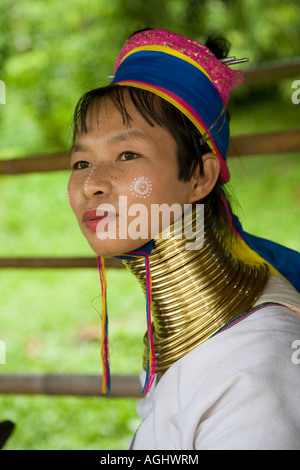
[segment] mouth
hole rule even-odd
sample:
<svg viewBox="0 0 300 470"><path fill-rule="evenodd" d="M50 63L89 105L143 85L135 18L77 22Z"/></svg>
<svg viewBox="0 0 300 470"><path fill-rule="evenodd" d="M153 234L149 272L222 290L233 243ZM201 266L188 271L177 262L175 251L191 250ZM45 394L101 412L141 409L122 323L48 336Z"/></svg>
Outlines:
<svg viewBox="0 0 300 470"><path fill-rule="evenodd" d="M83 218L83 222L87 229L93 232L100 231L98 230L103 230L104 227L111 222L111 221L116 219L116 214L114 213L110 213L107 211L103 211L103 214L99 215L97 215L97 211L98 210L94 209L93 210L89 210L84 213Z"/></svg>

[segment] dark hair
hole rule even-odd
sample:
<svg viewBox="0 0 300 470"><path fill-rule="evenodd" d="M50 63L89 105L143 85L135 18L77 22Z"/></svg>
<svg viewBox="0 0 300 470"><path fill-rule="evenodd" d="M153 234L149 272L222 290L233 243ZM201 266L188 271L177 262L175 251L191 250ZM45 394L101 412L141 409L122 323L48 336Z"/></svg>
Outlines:
<svg viewBox="0 0 300 470"><path fill-rule="evenodd" d="M177 143L178 175L178 180L189 181L199 164L200 172L203 176L203 165L202 156L207 153L211 152L210 148L207 143L200 144L201 133L185 115L170 103L156 95L146 90L141 89L134 87L113 85L95 89L88 92L81 97L75 109L73 123L73 137L75 140L77 132L87 132L87 127L86 123L87 115L93 106L99 106L103 99L111 99L121 114L124 122L130 125L131 118L126 109L124 98L124 94L128 93L134 105L145 120L151 125L157 124L169 131ZM198 202L206 203L210 203L212 210L215 215L221 215L223 220L226 219L226 212L224 209L222 195L224 192L220 178L211 193L203 200ZM230 45L226 39L213 36L210 36L205 43L218 58L224 58L228 53Z"/></svg>

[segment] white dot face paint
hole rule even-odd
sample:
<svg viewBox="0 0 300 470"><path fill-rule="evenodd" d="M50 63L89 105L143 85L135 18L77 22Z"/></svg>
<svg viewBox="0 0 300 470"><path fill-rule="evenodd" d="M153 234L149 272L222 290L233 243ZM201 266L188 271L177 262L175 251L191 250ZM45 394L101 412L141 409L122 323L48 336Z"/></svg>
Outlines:
<svg viewBox="0 0 300 470"><path fill-rule="evenodd" d="M84 190L87 191L88 187L88 183L91 176L94 170L94 168L92 168L88 176L87 177L87 178L85 182Z"/></svg>
<svg viewBox="0 0 300 470"><path fill-rule="evenodd" d="M152 184L149 178L141 176L142 177L136 177L133 181L130 187L131 193L137 197L141 198L145 198L150 197L150 196L152 192Z"/></svg>
<svg viewBox="0 0 300 470"><path fill-rule="evenodd" d="M67 192L67 196L70 207L71 207L70 192L68 188Z"/></svg>

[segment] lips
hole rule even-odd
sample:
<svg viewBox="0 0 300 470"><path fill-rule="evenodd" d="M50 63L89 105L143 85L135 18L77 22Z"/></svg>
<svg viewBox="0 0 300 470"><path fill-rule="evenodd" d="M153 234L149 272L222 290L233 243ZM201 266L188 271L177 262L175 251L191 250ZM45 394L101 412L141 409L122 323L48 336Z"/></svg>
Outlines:
<svg viewBox="0 0 300 470"><path fill-rule="evenodd" d="M83 217L83 221L86 227L91 231L95 232L104 228L111 220L115 220L116 216L116 214L111 214L107 211L103 211L103 215L97 215L97 211L98 210L94 209L93 210L89 210L84 213Z"/></svg>

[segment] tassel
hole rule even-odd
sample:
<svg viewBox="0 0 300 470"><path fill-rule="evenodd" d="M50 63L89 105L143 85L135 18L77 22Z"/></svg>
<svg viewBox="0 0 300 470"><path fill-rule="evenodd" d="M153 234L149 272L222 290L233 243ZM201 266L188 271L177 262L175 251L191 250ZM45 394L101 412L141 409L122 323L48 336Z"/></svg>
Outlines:
<svg viewBox="0 0 300 470"><path fill-rule="evenodd" d="M103 372L102 387L102 393L106 395L109 393L111 385L110 376L109 360L108 347L108 326L107 303L107 289L105 267L105 262L103 257L99 256L97 259L98 268L100 276L101 283L102 303L101 328L102 326L101 343L101 355Z"/></svg>
<svg viewBox="0 0 300 470"><path fill-rule="evenodd" d="M142 395L145 396L150 390L153 383L155 377L156 367L156 361L153 338L151 316L152 288L149 255L148 251L141 251L135 250L135 251L128 253L124 255L119 255L115 257L122 259L128 259L143 256L145 259L146 285L146 308L147 330L147 359L146 376L144 386L142 391ZM152 248L152 244L148 246Z"/></svg>
<svg viewBox="0 0 300 470"><path fill-rule="evenodd" d="M142 395L146 395L150 390L153 383L155 376L156 362L153 337L151 319L151 306L152 294L151 290L152 288L150 268L149 257L147 253L144 253L145 259L146 283L146 304L147 326L147 360L146 377L144 386L142 391Z"/></svg>
<svg viewBox="0 0 300 470"><path fill-rule="evenodd" d="M149 255L146 251L140 251L136 250L128 253L115 256L115 258L124 259L129 259L142 256L145 258L146 284L146 308L147 330L147 358L146 377L142 393L143 397L149 392L154 381L156 369L156 362L152 330L151 315L151 304L152 300L151 289L151 277ZM103 372L103 376L102 393L108 394L110 390L110 378L108 346L108 323L106 295L106 287L105 262L103 257L99 256L98 259L98 267L100 275L102 296L102 325L101 348L101 353ZM148 246L152 248L152 244Z"/></svg>

